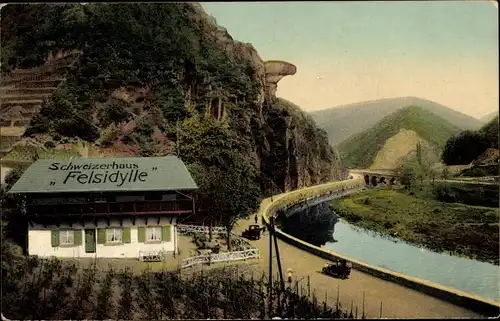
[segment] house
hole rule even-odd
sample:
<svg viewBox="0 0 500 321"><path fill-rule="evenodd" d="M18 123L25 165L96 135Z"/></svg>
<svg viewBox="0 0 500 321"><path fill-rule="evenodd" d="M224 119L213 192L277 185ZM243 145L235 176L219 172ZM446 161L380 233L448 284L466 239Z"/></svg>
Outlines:
<svg viewBox="0 0 500 321"><path fill-rule="evenodd" d="M139 258L140 252L161 251L177 253L178 248L176 223L178 219L194 213L195 204L192 192L198 188L183 162L175 156L159 157L89 158L76 158L64 161L41 159L35 161L9 191L19 195L22 200L22 210L28 221L28 232L27 249L29 255L67 257Z"/></svg>

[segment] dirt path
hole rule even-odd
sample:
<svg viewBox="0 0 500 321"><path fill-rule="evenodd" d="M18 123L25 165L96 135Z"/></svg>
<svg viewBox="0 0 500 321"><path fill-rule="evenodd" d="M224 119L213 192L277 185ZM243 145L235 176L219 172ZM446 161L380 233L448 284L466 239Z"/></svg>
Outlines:
<svg viewBox="0 0 500 321"><path fill-rule="evenodd" d="M363 314L363 291L365 295L364 311L367 317L378 318L380 313L380 306L382 300L382 318L416 318L481 317L480 315L442 300L428 296L417 291L372 276L353 269L349 279L341 280L323 275L319 271L327 261L279 240L278 243L283 273L286 273L286 269L291 268L294 272L294 278L300 281L301 286L307 291L307 278L310 277L311 291L314 291L319 300L323 301L326 295L328 304L332 306L336 304L338 290L340 294L339 301L344 308L350 309L352 301L354 308L358 307L358 318ZM267 231L260 240L249 242L260 250L261 257L256 268L259 268L267 273L269 266L269 235ZM234 232L240 234L248 225L255 224L253 215L250 219L239 221ZM273 276L278 272L276 259L273 259ZM261 205L261 209L271 201L267 198Z"/></svg>

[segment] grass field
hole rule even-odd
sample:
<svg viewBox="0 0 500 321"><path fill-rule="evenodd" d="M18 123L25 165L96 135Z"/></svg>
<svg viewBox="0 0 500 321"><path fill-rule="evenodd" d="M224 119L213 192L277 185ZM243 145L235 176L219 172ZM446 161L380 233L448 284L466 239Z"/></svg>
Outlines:
<svg viewBox="0 0 500 321"><path fill-rule="evenodd" d="M499 209L495 208L472 206L456 203L445 203L419 195L411 195L403 190L372 189L346 198L334 200L331 207L351 224L387 235L396 236L404 241L440 252L445 251L483 261L499 263Z"/></svg>

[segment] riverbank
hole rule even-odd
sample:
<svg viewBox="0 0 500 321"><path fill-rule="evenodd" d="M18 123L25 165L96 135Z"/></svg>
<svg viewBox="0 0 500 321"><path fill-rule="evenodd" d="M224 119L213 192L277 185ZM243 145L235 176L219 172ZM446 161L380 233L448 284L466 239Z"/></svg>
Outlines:
<svg viewBox="0 0 500 321"><path fill-rule="evenodd" d="M427 198L422 195L410 195L406 190L370 189L341 199L336 199L331 202L332 209L341 217L356 226L377 232L383 235L393 236L412 244L425 247L437 252L447 252L490 263L499 264L499 235L498 231L499 213L498 209L485 207L471 206L455 203L446 203Z"/></svg>

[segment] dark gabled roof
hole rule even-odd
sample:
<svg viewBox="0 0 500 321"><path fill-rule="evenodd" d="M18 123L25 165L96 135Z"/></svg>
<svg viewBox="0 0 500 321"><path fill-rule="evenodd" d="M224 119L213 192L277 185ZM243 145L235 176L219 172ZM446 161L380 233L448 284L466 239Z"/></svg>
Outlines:
<svg viewBox="0 0 500 321"><path fill-rule="evenodd" d="M9 191L9 193L46 193L79 192L156 191L179 190L192 190L198 188L183 162L175 156L158 157L86 158L81 157L68 160L54 160L40 159L33 163Z"/></svg>

